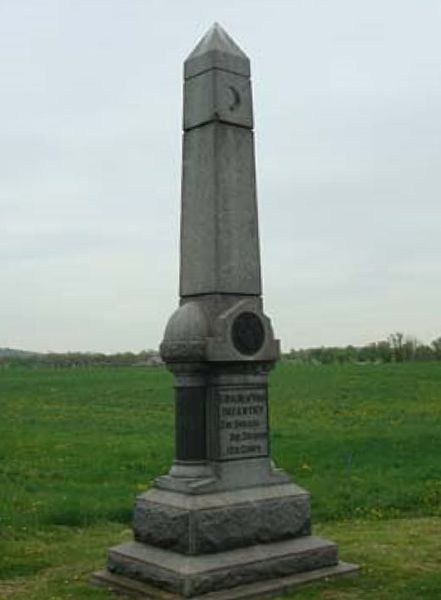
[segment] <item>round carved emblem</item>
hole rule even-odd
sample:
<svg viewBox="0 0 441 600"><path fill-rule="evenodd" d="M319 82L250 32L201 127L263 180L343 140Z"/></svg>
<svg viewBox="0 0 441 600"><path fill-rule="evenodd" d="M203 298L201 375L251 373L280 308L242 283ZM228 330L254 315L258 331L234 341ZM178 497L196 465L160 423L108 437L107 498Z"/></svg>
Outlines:
<svg viewBox="0 0 441 600"><path fill-rule="evenodd" d="M262 348L265 338L265 331L262 322L256 314L251 312L242 312L234 320L232 326L232 340L235 347L241 354L248 355L256 354Z"/></svg>

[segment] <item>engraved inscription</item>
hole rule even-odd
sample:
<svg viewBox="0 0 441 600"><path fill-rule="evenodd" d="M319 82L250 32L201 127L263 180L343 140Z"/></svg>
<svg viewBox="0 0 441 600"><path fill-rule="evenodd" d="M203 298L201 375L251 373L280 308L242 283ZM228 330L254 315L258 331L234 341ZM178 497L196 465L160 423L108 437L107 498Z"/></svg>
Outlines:
<svg viewBox="0 0 441 600"><path fill-rule="evenodd" d="M218 407L220 446L220 458L232 459L264 456L268 455L267 395L266 389L259 389L228 389L218 391Z"/></svg>

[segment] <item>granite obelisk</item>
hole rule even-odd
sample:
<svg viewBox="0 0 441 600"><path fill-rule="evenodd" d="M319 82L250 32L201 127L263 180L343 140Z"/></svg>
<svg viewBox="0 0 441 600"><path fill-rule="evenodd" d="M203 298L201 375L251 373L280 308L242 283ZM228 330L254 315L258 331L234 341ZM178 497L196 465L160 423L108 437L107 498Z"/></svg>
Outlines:
<svg viewBox="0 0 441 600"><path fill-rule="evenodd" d="M109 549L107 570L94 575L94 582L137 597L234 599L274 595L307 581L353 572L357 567L339 562L336 544L311 536L310 495L291 481L290 477L271 463L268 416L268 374L280 354L269 318L263 312L257 213L252 104L249 59L221 27L215 23L186 60L184 70L184 120L181 231L180 306L168 321L160 351L175 380L176 408L175 460L168 474L157 478L152 489L136 498L133 526L135 541Z"/></svg>

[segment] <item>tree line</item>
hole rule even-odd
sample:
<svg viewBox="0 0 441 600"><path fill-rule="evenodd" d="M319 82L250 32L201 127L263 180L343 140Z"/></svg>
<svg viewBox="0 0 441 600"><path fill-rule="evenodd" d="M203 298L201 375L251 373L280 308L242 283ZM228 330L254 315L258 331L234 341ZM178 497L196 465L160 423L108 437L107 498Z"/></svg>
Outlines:
<svg viewBox="0 0 441 600"><path fill-rule="evenodd" d="M138 353L128 352L123 352L111 354L84 352L75 352L57 353L53 352L41 353L28 352L4 348L0 350L0 366L15 366L42 367L77 367L100 366L156 366L162 364L162 362L157 351L153 350L144 350Z"/></svg>
<svg viewBox="0 0 441 600"><path fill-rule="evenodd" d="M421 343L417 338L397 332L388 336L387 340L382 340L358 347L350 345L345 347L321 347L302 349L293 349L284 354L284 358L301 362L324 364L365 363L380 363L441 360L441 337L436 338L429 344Z"/></svg>
<svg viewBox="0 0 441 600"><path fill-rule="evenodd" d="M329 347L324 346L313 348L292 349L288 352L283 354L284 359L314 364L374 363L382 363L416 361L428 361L441 360L441 336L435 339L429 344L422 343L414 337L405 335L399 331L388 336L386 340L371 343L363 346ZM4 348L0 348L0 367L19 365L33 367L76 367L99 366L158 366L162 364L162 360L156 350L144 350L138 353L128 352L122 352L110 354L85 352L75 352L57 353L53 352L37 353Z"/></svg>

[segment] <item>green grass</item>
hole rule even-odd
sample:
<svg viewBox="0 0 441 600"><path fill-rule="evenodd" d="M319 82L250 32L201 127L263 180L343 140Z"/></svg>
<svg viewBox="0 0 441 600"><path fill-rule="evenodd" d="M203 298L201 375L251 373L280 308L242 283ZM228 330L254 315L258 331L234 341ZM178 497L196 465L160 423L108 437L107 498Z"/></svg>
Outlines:
<svg viewBox="0 0 441 600"><path fill-rule="evenodd" d="M416 516L441 515L441 363L409 364L326 367L297 367L282 363L275 374L272 383L272 411L273 455L279 463L312 492L315 520L323 521L364 516L377 518L409 515Z"/></svg>
<svg viewBox="0 0 441 600"><path fill-rule="evenodd" d="M38 369L0 369L0 597L17 600L104 599L112 596L89 586L86 579L93 570L104 565L107 547L130 537L130 521L135 494L149 486L154 477L168 470L173 454L173 396L171 376L161 369L124 368ZM312 493L314 530L338 542L343 559L361 563L364 570L359 578L311 586L295 594L296 599L354 599L433 600L441 598L441 370L441 363L400 364L357 366L301 366L281 363L271 377L271 410L273 459Z"/></svg>

